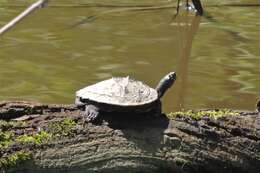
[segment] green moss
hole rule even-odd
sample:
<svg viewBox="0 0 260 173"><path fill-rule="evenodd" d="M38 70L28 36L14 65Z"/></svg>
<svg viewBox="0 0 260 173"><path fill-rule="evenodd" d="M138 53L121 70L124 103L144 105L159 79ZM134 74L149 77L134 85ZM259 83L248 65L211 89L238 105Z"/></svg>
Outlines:
<svg viewBox="0 0 260 173"><path fill-rule="evenodd" d="M24 143L28 142L32 142L38 145L43 144L43 143L48 141L52 138L52 134L48 133L45 131L39 131L41 132L31 135L29 135L25 134L17 137L16 140L16 141L20 142L24 142Z"/></svg>
<svg viewBox="0 0 260 173"><path fill-rule="evenodd" d="M42 144L47 141L51 139L52 135L44 131L42 131L38 133L30 135L22 135L18 136L11 132L5 131L0 131L0 156L0 168L15 166L16 165L23 161L30 159L32 155L31 151L23 150L18 151L12 150L12 145L16 143L23 143L32 142L38 145Z"/></svg>
<svg viewBox="0 0 260 173"><path fill-rule="evenodd" d="M0 131L0 149L3 150L7 148L13 144L18 142L19 143L26 143L31 142L35 144L40 145L46 142L47 142L55 137L66 136L70 136L73 132L74 127L76 126L76 122L72 119L66 117L63 121L59 122L51 122L48 126L47 131L43 130L37 133L29 135L27 134L20 135L16 135L11 131L8 130L13 128L13 126L24 125L19 122L19 124L15 121L0 121L1 126ZM4 131L1 129L5 129Z"/></svg>
<svg viewBox="0 0 260 173"><path fill-rule="evenodd" d="M29 151L22 150L15 152L11 154L4 156L0 158L0 168L14 166L24 161L28 160L32 157L32 153Z"/></svg>
<svg viewBox="0 0 260 173"><path fill-rule="evenodd" d="M168 117L173 118L180 116L185 117L190 117L196 120L200 120L203 117L209 117L215 119L216 119L227 116L235 116L239 115L239 113L228 109L218 109L220 110L216 110L194 111L190 110L186 111L184 111L175 112L168 114Z"/></svg>
<svg viewBox="0 0 260 173"><path fill-rule="evenodd" d="M26 134L18 135L12 132L16 130L16 127L27 126L26 124L21 124L20 122L12 121L0 121L0 168L9 167L10 167L14 166L23 161L30 159L32 156L32 152L28 150L32 150L33 148L27 149L28 145L22 145L28 143L33 143L37 145L38 146L43 144L55 138L55 137L68 136L72 135L74 130L76 126L76 122L73 119L69 118L65 118L65 119L61 121L53 122L49 123L46 129L34 134L29 134L31 135ZM16 143L22 147L23 149L19 151L16 151L12 149L13 144L17 144Z"/></svg>
<svg viewBox="0 0 260 173"><path fill-rule="evenodd" d="M14 135L12 132L4 132L0 131L0 148L2 149L8 147L12 142Z"/></svg>
<svg viewBox="0 0 260 173"><path fill-rule="evenodd" d="M28 124L24 121L19 121L9 120L11 121L0 120L0 129L6 129L18 127L20 128L28 126L26 125Z"/></svg>
<svg viewBox="0 0 260 173"><path fill-rule="evenodd" d="M23 142L25 143L30 142L40 145L52 139L54 138L52 137L68 136L72 134L73 132L74 127L76 126L76 122L73 120L69 118L66 118L62 121L52 122L48 124L47 130L45 131L41 131L38 133L30 135L25 134L17 137L16 140L18 142Z"/></svg>
<svg viewBox="0 0 260 173"><path fill-rule="evenodd" d="M73 129L75 128L76 124L76 123L73 119L69 118L66 118L62 121L52 122L48 124L48 131L55 136L69 136L73 134Z"/></svg>

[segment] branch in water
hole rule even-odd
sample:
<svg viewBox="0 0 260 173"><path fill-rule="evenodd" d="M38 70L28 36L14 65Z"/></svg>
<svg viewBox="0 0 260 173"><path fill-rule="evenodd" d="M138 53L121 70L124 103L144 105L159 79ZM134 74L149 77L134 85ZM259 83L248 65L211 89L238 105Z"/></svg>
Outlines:
<svg viewBox="0 0 260 173"><path fill-rule="evenodd" d="M47 0L38 0L38 1L34 3L19 15L12 20L0 29L0 35L1 35L10 29L14 26L25 17L31 13L36 9L40 7L42 7L49 1Z"/></svg>

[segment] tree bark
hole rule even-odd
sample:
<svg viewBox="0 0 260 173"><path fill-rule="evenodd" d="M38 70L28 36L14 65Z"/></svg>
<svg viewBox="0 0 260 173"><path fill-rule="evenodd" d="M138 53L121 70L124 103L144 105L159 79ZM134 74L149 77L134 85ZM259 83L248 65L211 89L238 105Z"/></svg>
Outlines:
<svg viewBox="0 0 260 173"><path fill-rule="evenodd" d="M190 117L180 116L173 119L168 119L164 114L160 117L155 117L150 115L112 114L103 114L96 123L84 123L81 117L82 111L73 105L51 105L35 104L23 102L5 102L0 105L0 119L22 121L26 122L26 126L19 128L11 129L4 129L0 126L2 131L6 130L18 132L24 134L31 134L44 129L48 131L48 125L52 122L60 122L66 118L72 118L76 123L72 134L64 137L54 138L40 145L30 145L22 146L33 152L32 158L29 160L8 168L2 168L7 172L17 172L21 173L40 172L56 173L71 172L75 173L86 172L153 172L213 173L246 173L254 173L260 170L260 115L256 112L244 112L240 111L238 116L228 116L216 120L206 117L199 120L194 120ZM16 145L16 151L20 147Z"/></svg>

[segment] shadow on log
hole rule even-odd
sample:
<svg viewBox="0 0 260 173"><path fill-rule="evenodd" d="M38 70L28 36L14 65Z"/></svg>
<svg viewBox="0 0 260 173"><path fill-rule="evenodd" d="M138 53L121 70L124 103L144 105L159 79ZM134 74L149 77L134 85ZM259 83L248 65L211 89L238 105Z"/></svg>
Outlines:
<svg viewBox="0 0 260 173"><path fill-rule="evenodd" d="M172 172L213 173L229 173L233 172L240 173L249 172L256 173L260 168L260 115L255 112L237 112L235 116L225 116L216 120L206 116L198 120L185 116L177 116L173 119L169 119L165 116L157 117L146 115L141 116L131 115L103 115L97 124L87 123L83 123L81 116L82 111L77 109L74 105L47 105L23 102L2 102L0 106L0 143L1 169L5 172L17 172L22 173L39 172L58 173L71 172L75 173L88 172L139 172L153 172L168 173ZM21 151L30 153L23 157L19 161L19 155L12 161L13 154ZM2 135L7 132L9 135Z"/></svg>

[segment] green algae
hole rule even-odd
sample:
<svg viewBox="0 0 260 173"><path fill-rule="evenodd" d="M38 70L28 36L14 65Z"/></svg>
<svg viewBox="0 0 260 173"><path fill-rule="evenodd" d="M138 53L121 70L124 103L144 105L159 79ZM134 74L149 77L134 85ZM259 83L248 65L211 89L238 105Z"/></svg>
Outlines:
<svg viewBox="0 0 260 173"><path fill-rule="evenodd" d="M184 117L191 117L192 119L199 120L204 117L208 117L213 119L217 119L228 116L235 116L239 115L239 113L235 111L228 109L219 109L215 110L208 110L194 111L192 110L182 111L170 113L167 115L169 118Z"/></svg>

